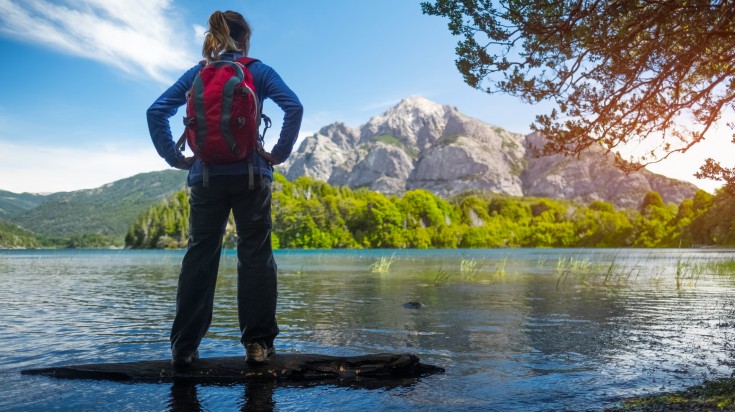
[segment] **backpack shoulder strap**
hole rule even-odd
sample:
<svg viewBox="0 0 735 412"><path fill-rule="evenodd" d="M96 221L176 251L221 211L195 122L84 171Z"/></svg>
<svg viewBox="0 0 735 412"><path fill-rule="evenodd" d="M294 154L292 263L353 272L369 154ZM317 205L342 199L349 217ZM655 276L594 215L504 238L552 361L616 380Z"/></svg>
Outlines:
<svg viewBox="0 0 735 412"><path fill-rule="evenodd" d="M248 57L241 57L237 59L236 60L236 61L244 66L246 66L254 62L259 61L261 61L259 59Z"/></svg>
<svg viewBox="0 0 735 412"><path fill-rule="evenodd" d="M241 57L235 60L235 61L245 67L254 62L259 62L260 60L255 58L247 57ZM260 125L261 119L264 115L262 113L262 104L256 96L256 104L257 108L256 109L257 113L256 115L258 119L258 129ZM264 133L262 137L259 134L259 139L264 139ZM270 127L270 119L268 119L268 127ZM267 126L266 129L267 131ZM252 177L252 172L251 175Z"/></svg>

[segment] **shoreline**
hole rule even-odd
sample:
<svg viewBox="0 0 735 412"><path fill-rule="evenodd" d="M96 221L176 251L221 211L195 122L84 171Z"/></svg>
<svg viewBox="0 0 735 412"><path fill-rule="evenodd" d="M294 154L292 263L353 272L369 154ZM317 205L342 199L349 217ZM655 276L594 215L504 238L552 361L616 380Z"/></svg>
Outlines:
<svg viewBox="0 0 735 412"><path fill-rule="evenodd" d="M731 377L702 382L702 384L690 387L681 391L652 394L647 396L624 399L620 408L606 409L607 412L637 411L666 411L670 410L685 411L735 411L735 377Z"/></svg>

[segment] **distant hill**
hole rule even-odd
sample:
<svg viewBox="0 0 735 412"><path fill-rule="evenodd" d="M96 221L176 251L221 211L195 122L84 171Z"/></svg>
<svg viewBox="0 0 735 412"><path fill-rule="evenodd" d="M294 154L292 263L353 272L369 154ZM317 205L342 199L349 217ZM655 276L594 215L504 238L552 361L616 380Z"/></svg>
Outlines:
<svg viewBox="0 0 735 412"><path fill-rule="evenodd" d="M48 200L48 195L44 195L28 193L19 194L7 191L0 190L0 219L4 220L8 220L12 217L32 209L38 206L45 201Z"/></svg>
<svg viewBox="0 0 735 412"><path fill-rule="evenodd" d="M586 150L578 159L559 155L535 157L529 147L543 145L543 137L535 134L524 136L464 115L454 107L439 104L421 97L409 97L383 113L374 117L357 129L338 123L325 126L317 133L304 139L301 145L280 168L290 181L305 175L338 186L346 186L353 189L363 187L386 194L400 195L412 189L425 189L445 198L470 190L478 190L514 196L532 196L571 200L586 203L597 200L609 202L621 208L637 208L649 191L659 192L666 203L678 204L695 193L696 186L644 170L626 175L613 165L613 156L600 150Z"/></svg>
<svg viewBox="0 0 735 412"><path fill-rule="evenodd" d="M11 223L0 220L0 249L27 248L34 248L40 246L40 243L33 233L31 233Z"/></svg>
<svg viewBox="0 0 735 412"><path fill-rule="evenodd" d="M140 174L93 189L68 192L56 193L46 196L44 201L34 207L28 208L37 198L7 195L5 199L17 198L17 202L7 201L7 209L12 210L26 209L20 213L10 215L7 220L37 234L51 238L65 238L87 234L98 234L112 237L122 240L129 226L138 216L150 206L169 197L175 192L184 188L187 172L178 170L167 170Z"/></svg>

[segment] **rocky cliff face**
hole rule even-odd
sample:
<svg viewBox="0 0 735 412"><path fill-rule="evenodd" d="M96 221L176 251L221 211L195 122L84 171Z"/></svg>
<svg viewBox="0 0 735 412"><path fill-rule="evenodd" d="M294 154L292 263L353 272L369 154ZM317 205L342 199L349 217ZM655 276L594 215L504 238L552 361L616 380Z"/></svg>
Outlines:
<svg viewBox="0 0 735 412"><path fill-rule="evenodd" d="M318 133L303 140L299 148L283 166L286 177L292 179L302 176L309 176L336 185L345 185L352 188L364 187L385 193L398 194L414 189L426 189L444 197L475 189L517 196L532 196L569 199L584 202L599 200L611 202L620 207L637 207L647 192L658 191L665 201L677 203L694 194L696 186L645 171L626 175L613 165L612 157L594 149L584 153L577 159L556 155L535 158L529 148L543 144L543 136L515 134L466 116L453 107L438 104L421 97L412 97L403 100L397 105L357 129L338 123L324 127Z"/></svg>
<svg viewBox="0 0 735 412"><path fill-rule="evenodd" d="M592 149L583 153L578 157L566 157L562 155L535 157L531 155L531 147L543 147L544 137L536 134L531 134L526 137L528 166L523 173L523 191L526 196L561 198L569 199L586 203L596 200L607 201L624 208L638 208L646 193L653 191L659 192L665 202L679 203L684 199L692 197L697 188L692 184L658 175L644 169L635 173L626 174L614 166L613 154L607 154L601 149Z"/></svg>

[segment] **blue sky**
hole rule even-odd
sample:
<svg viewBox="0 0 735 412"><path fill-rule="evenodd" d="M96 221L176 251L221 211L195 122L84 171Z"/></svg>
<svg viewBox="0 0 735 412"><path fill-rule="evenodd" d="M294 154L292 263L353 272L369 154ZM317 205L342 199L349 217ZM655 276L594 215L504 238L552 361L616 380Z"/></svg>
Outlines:
<svg viewBox="0 0 735 412"><path fill-rule="evenodd" d="M422 15L419 0L310 0L251 0L229 1L157 0L0 0L0 50L3 56L0 75L0 189L16 192L55 192L92 188L142 172L167 169L166 163L158 157L150 141L145 120L145 110L181 73L200 60L202 34L211 11L232 9L245 15L254 29L250 54L275 68L299 96L306 109L301 136L314 133L326 125L338 120L356 128L406 97L418 94L442 104L454 105L468 115L515 132L527 133L535 115L544 110L544 106L529 106L510 96L484 94L464 84L454 65L456 40L450 35L444 19ZM727 165L730 136L725 128L705 146L651 168L655 172L690 181L709 190L720 185L691 178L704 157L717 153ZM278 129L282 113L269 101L264 107ZM171 119L175 136L181 132L180 114ZM277 131L268 131L272 139Z"/></svg>

